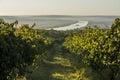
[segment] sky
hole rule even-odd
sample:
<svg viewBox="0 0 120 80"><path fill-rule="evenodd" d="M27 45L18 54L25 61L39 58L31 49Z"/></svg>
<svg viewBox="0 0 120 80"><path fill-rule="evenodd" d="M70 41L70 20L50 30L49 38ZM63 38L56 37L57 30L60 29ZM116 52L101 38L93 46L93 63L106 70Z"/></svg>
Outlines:
<svg viewBox="0 0 120 80"><path fill-rule="evenodd" d="M120 15L120 0L0 0L0 15Z"/></svg>

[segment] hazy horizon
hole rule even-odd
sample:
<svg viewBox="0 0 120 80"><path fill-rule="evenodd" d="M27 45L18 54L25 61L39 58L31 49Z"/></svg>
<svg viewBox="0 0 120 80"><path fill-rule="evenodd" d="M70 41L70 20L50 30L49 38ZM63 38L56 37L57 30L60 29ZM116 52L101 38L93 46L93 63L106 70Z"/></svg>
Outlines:
<svg viewBox="0 0 120 80"><path fill-rule="evenodd" d="M2 16L6 15L5 16L9 15L7 16L17 16L22 15L22 16L26 15L30 16L28 15L34 15L32 16L36 15L40 16L41 15L62 15L79 16L95 16L93 15L98 16L120 16L120 10L119 12L120 7L119 2L120 4L120 0L91 0L93 1L89 0L58 0L60 1L56 0L23 0L25 1L17 0L0 0L0 15Z"/></svg>
<svg viewBox="0 0 120 80"><path fill-rule="evenodd" d="M92 16L90 17L95 16L112 16L110 17L115 16L116 16L120 17L120 15L113 15L115 14L111 15L99 15L101 14L97 15L96 14L88 15L76 15L64 14L0 14L0 16L72 16L70 17L74 16L72 17L77 16L89 16L87 17Z"/></svg>

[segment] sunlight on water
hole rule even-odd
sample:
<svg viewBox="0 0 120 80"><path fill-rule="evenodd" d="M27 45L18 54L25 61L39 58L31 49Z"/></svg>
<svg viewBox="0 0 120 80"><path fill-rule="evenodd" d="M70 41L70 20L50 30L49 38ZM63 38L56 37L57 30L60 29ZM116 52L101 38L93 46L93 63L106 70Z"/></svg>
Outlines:
<svg viewBox="0 0 120 80"><path fill-rule="evenodd" d="M78 21L77 23L66 26L55 28L49 28L48 30L52 29L55 30L70 30L79 28L87 26L88 22L89 21Z"/></svg>

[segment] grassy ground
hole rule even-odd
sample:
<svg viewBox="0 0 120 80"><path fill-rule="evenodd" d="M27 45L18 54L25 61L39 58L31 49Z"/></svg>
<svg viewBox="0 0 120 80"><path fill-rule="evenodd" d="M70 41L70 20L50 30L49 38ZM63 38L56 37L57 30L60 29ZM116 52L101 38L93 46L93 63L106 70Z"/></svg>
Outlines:
<svg viewBox="0 0 120 80"><path fill-rule="evenodd" d="M61 54L55 54L57 55L52 54L55 56L52 56L47 59L46 59L43 61L38 60L37 64L37 68L35 68L33 72L29 75L29 79L32 80L79 80L77 79L79 75L77 74L73 66L72 66L70 61L67 57L67 55L62 56Z"/></svg>
<svg viewBox="0 0 120 80"><path fill-rule="evenodd" d="M61 56L56 56L52 59L54 60L49 61L45 60L47 61L44 61L44 63L40 62L39 65L39 66L32 74L32 80L68 80L69 76L67 76L75 70L71 67L69 60L65 59Z"/></svg>
<svg viewBox="0 0 120 80"><path fill-rule="evenodd" d="M56 44L55 44L52 49L51 48L50 54L47 55L46 59L45 59L42 61L38 60L38 68L35 69L31 75L31 79L34 80L77 80L78 75L77 75L75 70L73 66L71 65L70 56L69 58L70 54L68 53L63 53L62 48L61 50L61 46L60 46Z"/></svg>
<svg viewBox="0 0 120 80"><path fill-rule="evenodd" d="M49 54L47 58L42 61L42 62L38 60L38 68L35 69L31 75L31 79L34 80L75 80L77 79L77 75L74 68L71 64L70 60L68 56L70 55L66 53L66 54L61 53L60 50L58 53L57 51L59 50L55 51L54 53Z"/></svg>

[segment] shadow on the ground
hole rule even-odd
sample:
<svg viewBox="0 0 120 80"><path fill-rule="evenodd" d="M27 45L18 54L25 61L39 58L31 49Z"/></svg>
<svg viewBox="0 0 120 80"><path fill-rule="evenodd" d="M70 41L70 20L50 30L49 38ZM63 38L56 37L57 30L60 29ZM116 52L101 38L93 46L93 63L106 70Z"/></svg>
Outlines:
<svg viewBox="0 0 120 80"><path fill-rule="evenodd" d="M74 68L72 67L70 62L69 59L64 58L60 55L53 55L54 57L50 60L52 61L48 60L50 61L46 60L43 61L45 62L40 62L42 61L38 62L38 66L39 64L38 68L32 73L32 80L69 80L69 78L70 74L74 73Z"/></svg>

